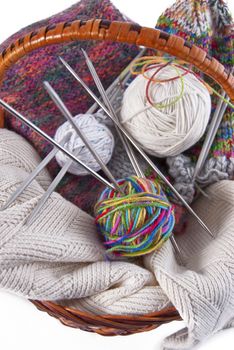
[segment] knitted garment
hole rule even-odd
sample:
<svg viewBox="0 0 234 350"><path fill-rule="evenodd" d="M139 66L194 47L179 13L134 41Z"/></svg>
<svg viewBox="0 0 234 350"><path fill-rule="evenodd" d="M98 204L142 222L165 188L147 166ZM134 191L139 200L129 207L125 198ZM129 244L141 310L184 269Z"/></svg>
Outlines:
<svg viewBox="0 0 234 350"><path fill-rule="evenodd" d="M40 299L55 300L60 304L95 313L132 314L143 314L174 305L186 323L186 328L165 340L165 349L187 349L220 330L234 325L234 210L233 206L234 194L234 181L224 180L208 187L207 192L212 200L202 197L195 203L193 208L215 234L216 238L212 239L206 235L198 223L190 216L186 234L176 237L184 258L184 266L179 266L175 258L170 241L166 242L159 252L155 252L139 260L105 261L103 247L97 235L93 218L54 192L41 213L31 226L23 224L51 182L47 171L43 171L37 178L9 208L0 212L0 287L32 299ZM39 158L34 149L20 136L3 128L0 132L0 206L4 205L12 193L39 162Z"/></svg>
<svg viewBox="0 0 234 350"><path fill-rule="evenodd" d="M7 289L31 299L55 300L81 298L89 297L100 296L100 300L94 308L94 312L108 312L129 314L133 313L140 314L160 309L169 303L168 299L157 284L153 273L134 263L130 262L106 261L104 248L97 234L94 219L76 206L64 199L59 194L54 192L33 224L28 226L23 223L35 206L50 183L50 178L47 171L43 171L37 178L18 198L10 208L0 212L0 287ZM0 129L0 208L10 195L39 162L39 157L33 148L20 136L6 129ZM145 304L138 301L141 299L146 300ZM104 293L107 299L105 304Z"/></svg>
<svg viewBox="0 0 234 350"><path fill-rule="evenodd" d="M180 36L189 41L201 47L218 60L229 70L234 66L234 57L233 53L234 45L233 41L234 35L232 17L226 5L223 0L178 0L159 17L156 27L163 30ZM228 107L224 116L213 143L207 160L204 165L201 172L196 179L198 184L202 187L223 179L232 179L234 175L234 141L234 131L233 127L234 115L234 110ZM169 173L174 178L175 186L188 202L192 202L195 194L195 190L194 185L191 180L194 170L196 162L200 153L204 138L193 147L183 154L174 157L168 158ZM211 119L218 101L217 96L212 96L212 110ZM221 89L212 82L212 86L219 90ZM211 82L209 78L207 81Z"/></svg>
<svg viewBox="0 0 234 350"><path fill-rule="evenodd" d="M75 69L90 88L97 93L94 83L86 65L81 49L85 49L93 62L106 89L127 65L137 54L139 50L136 46L125 44L101 41L77 41L73 42L47 46L36 50L22 58L7 71L0 88L0 97L13 106L51 136L55 134L56 130L65 120L42 86L44 80L49 81L61 97L73 115L84 113L94 102L59 61L58 56L62 57ZM82 0L70 8L48 19L41 21L26 28L11 37L0 46L0 52L10 44L22 36L43 26L77 19L86 20L92 18L102 18L110 20L127 21L126 17L119 12L109 0ZM57 190L63 196L84 210L88 211L92 208L96 198L103 188L97 180L90 176L82 177L67 174L60 183ZM33 131L14 118L8 116L6 126L25 137L35 148L43 159L49 152L52 147ZM55 159L49 164L48 169L53 178L60 169ZM125 154L121 161L117 160L118 165L124 159L125 163L130 164Z"/></svg>

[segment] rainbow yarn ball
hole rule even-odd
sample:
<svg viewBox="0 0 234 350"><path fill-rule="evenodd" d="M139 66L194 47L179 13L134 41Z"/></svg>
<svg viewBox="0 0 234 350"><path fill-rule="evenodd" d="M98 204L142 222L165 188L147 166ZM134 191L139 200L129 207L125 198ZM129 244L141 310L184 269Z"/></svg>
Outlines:
<svg viewBox="0 0 234 350"><path fill-rule="evenodd" d="M175 222L173 207L168 200L159 184L148 179L139 178L134 176L118 181L125 195L111 189L107 188L103 191L95 207L96 224L99 232L103 237L107 253L113 253L118 256L138 256L147 254L156 249L159 249L162 245L171 235Z"/></svg>

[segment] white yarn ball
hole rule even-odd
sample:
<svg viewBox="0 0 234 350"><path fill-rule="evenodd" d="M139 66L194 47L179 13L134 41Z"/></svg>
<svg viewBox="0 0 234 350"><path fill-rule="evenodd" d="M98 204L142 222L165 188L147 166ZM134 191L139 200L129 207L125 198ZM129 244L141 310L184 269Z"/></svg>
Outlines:
<svg viewBox="0 0 234 350"><path fill-rule="evenodd" d="M183 76L184 86L184 94L176 103L161 109L157 109L150 104L146 98L146 88L148 80L141 75L137 76L125 91L121 111L121 122L126 129L145 151L152 155L159 157L176 156L189 148L197 142L201 138L205 131L208 123L211 111L211 99L207 88L192 74L189 73ZM155 103L160 103L166 105L175 100L181 91L181 78L172 81L160 83L151 83L149 91L151 100ZM154 77L160 80L167 79L178 76L178 72L171 66L166 66ZM155 68L144 73L150 78L155 72ZM177 68L180 74L185 73L181 68Z"/></svg>
<svg viewBox="0 0 234 350"><path fill-rule="evenodd" d="M93 147L96 151L104 163L107 164L111 159L114 147L114 138L110 130L104 125L98 122L92 114L80 114L73 118L75 122L78 127L85 135L89 142ZM101 169L99 165L78 135L69 122L66 122L57 129L55 136L55 140L60 143L63 138L65 137L64 147L72 153L76 154L77 158L83 162L87 165L93 170L98 171ZM86 175L90 173L80 165L74 162L69 169L69 172L76 175ZM62 152L58 152L56 155L56 159L58 163L61 167L66 163L69 158Z"/></svg>

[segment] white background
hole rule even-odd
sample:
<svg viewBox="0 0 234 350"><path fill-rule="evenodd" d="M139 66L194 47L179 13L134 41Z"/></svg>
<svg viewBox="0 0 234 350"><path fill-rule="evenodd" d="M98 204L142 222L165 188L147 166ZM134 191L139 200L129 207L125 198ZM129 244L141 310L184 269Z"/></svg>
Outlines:
<svg viewBox="0 0 234 350"><path fill-rule="evenodd" d="M0 348L4 350L45 350L49 349L58 350L71 349L120 350L129 350L131 346L135 350L160 350L163 338L184 326L183 322L174 322L162 326L158 329L150 332L123 337L105 337L62 326L58 321L39 311L27 301L0 290ZM2 42L8 37L23 27L37 21L63 10L73 4L76 0L58 0L54 1L46 0L35 1L25 0L8 0L1 3L0 22L0 42ZM144 0L142 5L141 1L131 0L114 0L113 3L124 13L142 25L150 26L154 26L159 15L169 6L174 2L171 0ZM230 329L222 332L216 335L195 349L199 350L208 350L233 349L234 339L234 330ZM234 15L234 0L229 0L228 5Z"/></svg>

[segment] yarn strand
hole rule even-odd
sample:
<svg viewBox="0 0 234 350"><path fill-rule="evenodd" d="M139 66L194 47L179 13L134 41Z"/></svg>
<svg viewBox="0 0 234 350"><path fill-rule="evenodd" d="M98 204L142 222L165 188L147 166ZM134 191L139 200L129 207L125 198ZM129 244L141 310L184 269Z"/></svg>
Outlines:
<svg viewBox="0 0 234 350"><path fill-rule="evenodd" d="M158 157L165 157L178 155L194 145L203 135L208 124L211 112L211 100L209 92L204 84L200 82L194 74L174 63L165 62L151 66L144 63L141 71L128 87L124 94L120 116L121 123L131 135L141 146L146 152Z"/></svg>
<svg viewBox="0 0 234 350"><path fill-rule="evenodd" d="M135 176L132 176L118 182L125 194L124 196L108 188L105 189L95 207L95 214L97 227L104 240L104 244L107 249L107 253L113 253L118 256L121 255L130 257L148 254L150 252L161 247L161 245L171 236L175 221L173 207L168 200L159 184L147 179L142 179Z"/></svg>

